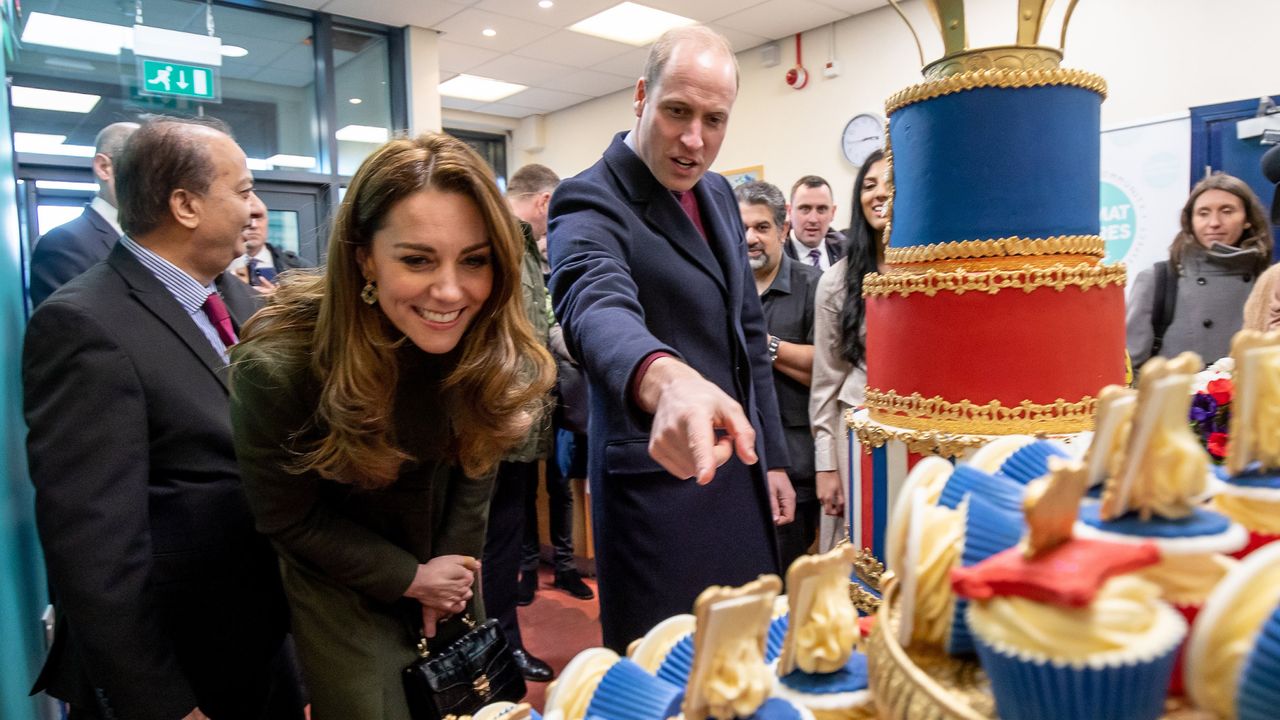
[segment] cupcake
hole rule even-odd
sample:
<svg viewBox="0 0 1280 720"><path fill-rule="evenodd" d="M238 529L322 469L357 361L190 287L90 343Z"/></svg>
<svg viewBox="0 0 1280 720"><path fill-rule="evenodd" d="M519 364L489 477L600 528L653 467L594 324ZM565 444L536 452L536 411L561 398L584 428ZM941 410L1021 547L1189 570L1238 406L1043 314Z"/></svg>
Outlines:
<svg viewBox="0 0 1280 720"><path fill-rule="evenodd" d="M1008 435L999 437L987 443L975 451L965 463L969 466L987 473L994 474L999 470L1009 457L1027 445L1037 442L1033 436L1025 435Z"/></svg>
<svg viewBox="0 0 1280 720"><path fill-rule="evenodd" d="M1054 460L1048 477L1033 482L1028 488L1027 515L1028 533L1025 542L975 565L952 572L955 593L972 601L965 615L982 664L990 679L999 716L1004 720L1061 719L1100 720L1156 720L1163 712L1165 694L1177 650L1186 632L1186 622L1178 612L1159 599L1158 587L1129 573L1156 563L1158 552L1152 543L1119 544L1072 538L1072 526L1087 484L1087 474L1082 463Z"/></svg>
<svg viewBox="0 0 1280 720"><path fill-rule="evenodd" d="M857 649L860 638L857 622L857 614L849 594L849 581L856 552L852 546L843 545L823 555L803 557L794 562L788 572L787 580L790 623L787 628L773 686L773 695L808 709L817 720L838 720L865 717L871 712L872 697L868 688L867 657Z"/></svg>
<svg viewBox="0 0 1280 720"><path fill-rule="evenodd" d="M1048 462L1051 457L1069 459L1073 456L1062 443L1050 440L1035 440L1020 447L1006 457L994 474L1014 481L1023 485L1048 474Z"/></svg>
<svg viewBox="0 0 1280 720"><path fill-rule="evenodd" d="M1232 569L1206 601L1188 641L1186 653L1186 687L1188 695L1198 708L1214 713L1217 717L1250 720L1275 717L1280 706L1280 615L1280 544L1274 544L1256 551Z"/></svg>
<svg viewBox="0 0 1280 720"><path fill-rule="evenodd" d="M695 627L695 617L690 614L681 614L666 619L656 625L641 638L633 642L628 651L628 657L647 671L656 673L674 646L681 640L692 635Z"/></svg>
<svg viewBox="0 0 1280 720"><path fill-rule="evenodd" d="M686 684L692 670L694 657L694 632L689 632L674 643L664 656L655 673L659 677L671 683L682 686ZM766 663L771 663L779 657L788 625L788 617L784 604L775 605L774 613L767 632L764 658ZM786 598L780 596L780 601Z"/></svg>
<svg viewBox="0 0 1280 720"><path fill-rule="evenodd" d="M938 503L941 507L956 508L965 496L971 494L979 496L1005 511L1016 515L1021 513L1025 486L1006 478L991 474L966 464L957 466L944 485Z"/></svg>
<svg viewBox="0 0 1280 720"><path fill-rule="evenodd" d="M483 707L472 716L473 720L542 720L542 716L527 703L515 703L504 701L502 702L492 703Z"/></svg>
<svg viewBox="0 0 1280 720"><path fill-rule="evenodd" d="M901 575L904 567L906 542L913 512L913 499L917 488L922 488L924 504L931 506L936 505L946 482L954 470L954 464L937 456L928 456L916 463L906 477L895 501L886 537L885 556L888 568Z"/></svg>
<svg viewBox="0 0 1280 720"><path fill-rule="evenodd" d="M614 651L604 648L590 648L581 652L572 659L561 673L558 679L549 685L544 710L549 719L554 713L559 720L583 720L597 688L605 675L621 659Z"/></svg>
<svg viewBox="0 0 1280 720"><path fill-rule="evenodd" d="M1261 333L1244 329L1233 338L1231 355L1235 371L1235 389L1229 429L1230 433L1225 466L1220 477L1224 480L1213 502L1216 508L1244 526L1249 532L1248 543L1237 555L1241 557L1256 549L1280 538L1280 401L1280 332Z"/></svg>
<svg viewBox="0 0 1280 720"><path fill-rule="evenodd" d="M586 711L586 717L607 720L664 720L678 715L683 699L683 688L656 677L631 660L624 658L613 664L605 673L596 687Z"/></svg>

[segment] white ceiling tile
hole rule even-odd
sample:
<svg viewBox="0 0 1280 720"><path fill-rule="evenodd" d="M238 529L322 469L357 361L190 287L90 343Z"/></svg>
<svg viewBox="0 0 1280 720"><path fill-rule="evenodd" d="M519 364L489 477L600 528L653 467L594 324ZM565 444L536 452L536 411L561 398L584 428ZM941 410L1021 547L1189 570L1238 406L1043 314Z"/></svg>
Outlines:
<svg viewBox="0 0 1280 720"><path fill-rule="evenodd" d="M708 23L707 25L721 34L728 40L735 51L740 52L756 47L769 41L769 39L761 36L727 27L714 23Z"/></svg>
<svg viewBox="0 0 1280 720"><path fill-rule="evenodd" d="M436 29L447 34L447 39L454 42L472 45L504 53L511 52L553 33L556 28L507 16L469 8L436 25ZM493 37L486 37L481 34L485 28L493 28L498 33Z"/></svg>
<svg viewBox="0 0 1280 720"><path fill-rule="evenodd" d="M430 28L444 20L466 9L467 5L449 0L433 0L426 2L419 0L331 0L323 8L324 12L387 24L396 27L411 25Z"/></svg>
<svg viewBox="0 0 1280 720"><path fill-rule="evenodd" d="M530 108L544 112L550 112L581 103L592 98L590 96L581 94L534 87L504 98L502 102L516 106Z"/></svg>
<svg viewBox="0 0 1280 720"><path fill-rule="evenodd" d="M557 0L551 8L544 9L538 6L538 0L479 0L473 4L478 9L519 18L549 26L562 27L573 24L617 4L622 0Z"/></svg>
<svg viewBox="0 0 1280 720"><path fill-rule="evenodd" d="M633 0L641 4L693 19L703 23L711 22L744 9L760 4L761 0L703 0L693 3L688 0Z"/></svg>
<svg viewBox="0 0 1280 720"><path fill-rule="evenodd" d="M816 0L820 3L843 11L851 16L865 12L870 10L887 6L886 0Z"/></svg>
<svg viewBox="0 0 1280 720"><path fill-rule="evenodd" d="M500 102L483 105L475 111L489 114L515 118L523 118L531 115L542 114L537 110L529 108L511 105L507 103Z"/></svg>
<svg viewBox="0 0 1280 720"><path fill-rule="evenodd" d="M442 38L437 43L441 73L453 74L468 72L478 66L501 56L500 52L463 44L448 42Z"/></svg>
<svg viewBox="0 0 1280 720"><path fill-rule="evenodd" d="M777 39L815 28L847 17L846 13L810 0L767 0L767 1L718 20L717 24L772 39Z"/></svg>
<svg viewBox="0 0 1280 720"><path fill-rule="evenodd" d="M473 111L485 104L484 102L460 98L441 96L441 103L443 108L451 109Z"/></svg>
<svg viewBox="0 0 1280 720"><path fill-rule="evenodd" d="M547 36L520 48L516 53L521 56L583 68L591 68L597 63L613 58L634 49L634 46L566 30L559 30Z"/></svg>
<svg viewBox="0 0 1280 720"><path fill-rule="evenodd" d="M539 86L557 90L586 94L594 97L598 97L632 87L636 79L623 76L589 70L579 70L568 74L543 81Z"/></svg>
<svg viewBox="0 0 1280 720"><path fill-rule="evenodd" d="M644 65L648 55L648 48L637 48L614 58L594 64L591 69L599 71L626 77L637 78L643 74Z"/></svg>
<svg viewBox="0 0 1280 720"><path fill-rule="evenodd" d="M544 81L573 72L574 68L508 54L504 55L476 67L470 73L494 79L531 86L542 84Z"/></svg>

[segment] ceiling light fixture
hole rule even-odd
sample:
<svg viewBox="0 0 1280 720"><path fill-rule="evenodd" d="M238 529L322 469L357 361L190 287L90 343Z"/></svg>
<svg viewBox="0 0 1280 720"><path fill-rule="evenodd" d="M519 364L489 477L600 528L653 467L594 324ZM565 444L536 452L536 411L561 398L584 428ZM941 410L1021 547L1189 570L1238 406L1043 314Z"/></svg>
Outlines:
<svg viewBox="0 0 1280 720"><path fill-rule="evenodd" d="M29 16L20 40L26 44L44 45L79 51L109 55L118 55L123 48L132 46L132 28L123 26L37 12L32 12Z"/></svg>
<svg viewBox="0 0 1280 720"><path fill-rule="evenodd" d="M99 95L88 94L19 86L12 86L12 104L17 107L33 109L80 113L88 113L96 106L100 99Z"/></svg>
<svg viewBox="0 0 1280 720"><path fill-rule="evenodd" d="M386 128L381 127L352 124L343 127L336 131L335 135L338 140L343 141L370 143L385 143L389 137L389 132Z"/></svg>
<svg viewBox="0 0 1280 720"><path fill-rule="evenodd" d="M554 2L551 0L539 0L538 6L543 9L549 9L554 6Z"/></svg>
<svg viewBox="0 0 1280 720"><path fill-rule="evenodd" d="M567 29L580 33L637 46L643 46L652 42L670 29L697 24L693 19L630 2L624 2L571 25Z"/></svg>
<svg viewBox="0 0 1280 720"><path fill-rule="evenodd" d="M444 96L486 102L493 102L527 89L525 85L505 82L489 78L465 74L460 74L439 85L439 93Z"/></svg>
<svg viewBox="0 0 1280 720"><path fill-rule="evenodd" d="M348 100L349 103L353 105L358 105L362 103L362 99L357 97L353 97Z"/></svg>
<svg viewBox="0 0 1280 720"><path fill-rule="evenodd" d="M249 52L246 48L235 45L227 45L225 44L220 47L220 54L225 57L235 58L239 58L247 56Z"/></svg>
<svg viewBox="0 0 1280 720"><path fill-rule="evenodd" d="M98 192L99 186L95 183L65 181L37 180L35 184L38 189L47 190L81 191L86 192Z"/></svg>
<svg viewBox="0 0 1280 720"><path fill-rule="evenodd" d="M20 132L14 132L14 148L17 152L80 157L93 157L95 153L94 146L65 145L66 135Z"/></svg>
<svg viewBox="0 0 1280 720"><path fill-rule="evenodd" d="M487 28L482 29L482 35L486 37L492 37L496 36L497 32L492 28Z"/></svg>
<svg viewBox="0 0 1280 720"><path fill-rule="evenodd" d="M315 167L316 161L314 157L288 154L276 154L266 159L266 162L275 167L282 167L308 169Z"/></svg>

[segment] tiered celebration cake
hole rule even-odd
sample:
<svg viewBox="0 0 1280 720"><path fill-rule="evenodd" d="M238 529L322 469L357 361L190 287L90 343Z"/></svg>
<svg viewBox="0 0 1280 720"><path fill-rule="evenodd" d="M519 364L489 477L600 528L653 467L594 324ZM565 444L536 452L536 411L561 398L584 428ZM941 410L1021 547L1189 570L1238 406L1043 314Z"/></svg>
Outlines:
<svg viewBox="0 0 1280 720"><path fill-rule="evenodd" d="M925 0L943 32L946 56L924 68L925 81L895 94L887 101L891 220L886 232L886 272L869 274L864 281L868 357L866 409L852 417L851 531L854 542L881 552L888 513L906 471L925 454L959 458L994 435L1017 433L1063 435L1089 430L1099 390L1125 381L1123 266L1100 264L1105 249L1099 234L1099 126L1106 81L1097 75L1060 67L1061 49L1035 46L1051 0L1020 2L1017 46L968 49L962 3Z"/></svg>

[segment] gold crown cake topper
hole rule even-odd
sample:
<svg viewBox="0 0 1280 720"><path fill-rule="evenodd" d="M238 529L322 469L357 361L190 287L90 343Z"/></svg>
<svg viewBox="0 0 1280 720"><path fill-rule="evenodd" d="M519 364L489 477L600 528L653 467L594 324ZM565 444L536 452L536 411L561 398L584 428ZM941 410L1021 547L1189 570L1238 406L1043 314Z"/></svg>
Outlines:
<svg viewBox="0 0 1280 720"><path fill-rule="evenodd" d="M969 48L964 0L923 0L942 36L944 54L941 59L926 64L919 35L901 8L898 0L888 0L906 24L915 38L925 78L939 78L975 70L1049 70L1060 66L1068 25L1078 0L1069 0L1062 23L1059 43L1056 48L1037 44L1055 0L1018 0L1015 44L980 48Z"/></svg>

